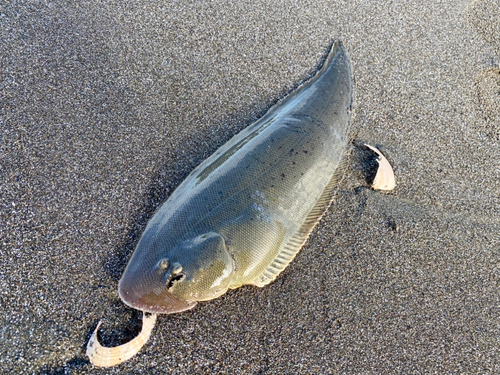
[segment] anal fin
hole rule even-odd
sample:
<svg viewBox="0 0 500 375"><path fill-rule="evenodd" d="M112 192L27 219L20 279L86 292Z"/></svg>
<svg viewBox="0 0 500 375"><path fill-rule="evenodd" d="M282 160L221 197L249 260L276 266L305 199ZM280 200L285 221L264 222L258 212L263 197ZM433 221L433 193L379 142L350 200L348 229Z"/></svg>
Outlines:
<svg viewBox="0 0 500 375"><path fill-rule="evenodd" d="M311 232L316 225L327 211L333 200L335 194L336 188L341 181L345 171L347 156L345 151L341 162L317 202L295 234L290 238L286 244L282 245L281 249L276 257L262 274L250 284L255 286L262 287L274 281L279 274L285 269L298 253L307 240Z"/></svg>

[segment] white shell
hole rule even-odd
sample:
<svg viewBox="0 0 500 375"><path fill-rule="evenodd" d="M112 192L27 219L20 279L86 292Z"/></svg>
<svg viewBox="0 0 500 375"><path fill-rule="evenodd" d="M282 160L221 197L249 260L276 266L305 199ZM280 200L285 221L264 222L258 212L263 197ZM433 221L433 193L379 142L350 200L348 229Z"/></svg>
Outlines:
<svg viewBox="0 0 500 375"><path fill-rule="evenodd" d="M376 190L382 190L389 191L394 189L395 185L395 179L393 169L389 162L385 157L379 150L374 147L367 144L363 144L369 148L373 151L378 155L377 161L379 165L375 178L371 187Z"/></svg>
<svg viewBox="0 0 500 375"><path fill-rule="evenodd" d="M155 325L157 316L155 313L147 316L143 313L143 322L142 329L138 336L129 342L120 346L110 348L101 346L97 338L97 332L102 322L99 322L88 343L86 353L91 363L96 366L101 367L111 367L123 363L138 353L148 340Z"/></svg>

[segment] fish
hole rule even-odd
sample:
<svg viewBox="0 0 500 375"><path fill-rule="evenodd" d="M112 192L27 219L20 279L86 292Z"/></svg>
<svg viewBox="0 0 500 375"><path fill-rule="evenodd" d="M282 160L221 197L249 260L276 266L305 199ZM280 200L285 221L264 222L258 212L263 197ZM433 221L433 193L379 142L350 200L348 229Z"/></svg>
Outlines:
<svg viewBox="0 0 500 375"><path fill-rule="evenodd" d="M236 135L197 167L177 188L150 219L119 282L118 289L121 300L130 307L150 314L168 314L181 312L194 308L198 302L214 299L233 289L246 285L262 287L272 282L290 264L304 244L312 230L331 204L341 173L341 161L347 147L354 102L354 80L348 54L342 42L335 40L321 68L315 75L270 108L266 114Z"/></svg>

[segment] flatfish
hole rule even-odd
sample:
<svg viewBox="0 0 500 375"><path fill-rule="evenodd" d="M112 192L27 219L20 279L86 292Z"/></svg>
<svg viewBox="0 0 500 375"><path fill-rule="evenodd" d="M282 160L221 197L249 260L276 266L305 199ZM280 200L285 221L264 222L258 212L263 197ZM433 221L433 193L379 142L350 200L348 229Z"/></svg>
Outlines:
<svg viewBox="0 0 500 375"><path fill-rule="evenodd" d="M336 41L322 67L314 76L272 107L264 116L239 133L198 166L162 205L150 220L119 282L119 294L124 303L135 309L150 313L176 313L193 308L197 302L217 298L231 289L250 284L261 287L275 280L294 258L330 204L339 178L339 166L347 143L353 103L353 77L347 52L340 42Z"/></svg>

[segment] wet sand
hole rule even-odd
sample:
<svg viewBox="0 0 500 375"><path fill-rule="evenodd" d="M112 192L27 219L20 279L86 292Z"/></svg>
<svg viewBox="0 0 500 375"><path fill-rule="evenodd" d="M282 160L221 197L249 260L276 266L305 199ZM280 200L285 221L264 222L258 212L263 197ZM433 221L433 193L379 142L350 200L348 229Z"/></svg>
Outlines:
<svg viewBox="0 0 500 375"><path fill-rule="evenodd" d="M187 374L200 373L261 374L500 373L500 183L500 49L498 0L381 2L377 1L199 2L133 1L126 2L15 2L0 5L0 247L0 367L4 373L64 374L111 373ZM118 298L117 283L141 233L156 208L197 165L317 69L334 39L341 39L349 52L356 80L356 101L346 173L334 202L297 258L274 283L264 288L243 287L185 313L160 317L150 341L136 357L114 369L98 370L85 357L85 344L100 318L106 318L100 337L104 344L117 345L131 339L140 329L140 313L126 307ZM366 179L369 152L359 145L365 142L379 147L395 167L397 189L387 194L370 190Z"/></svg>

